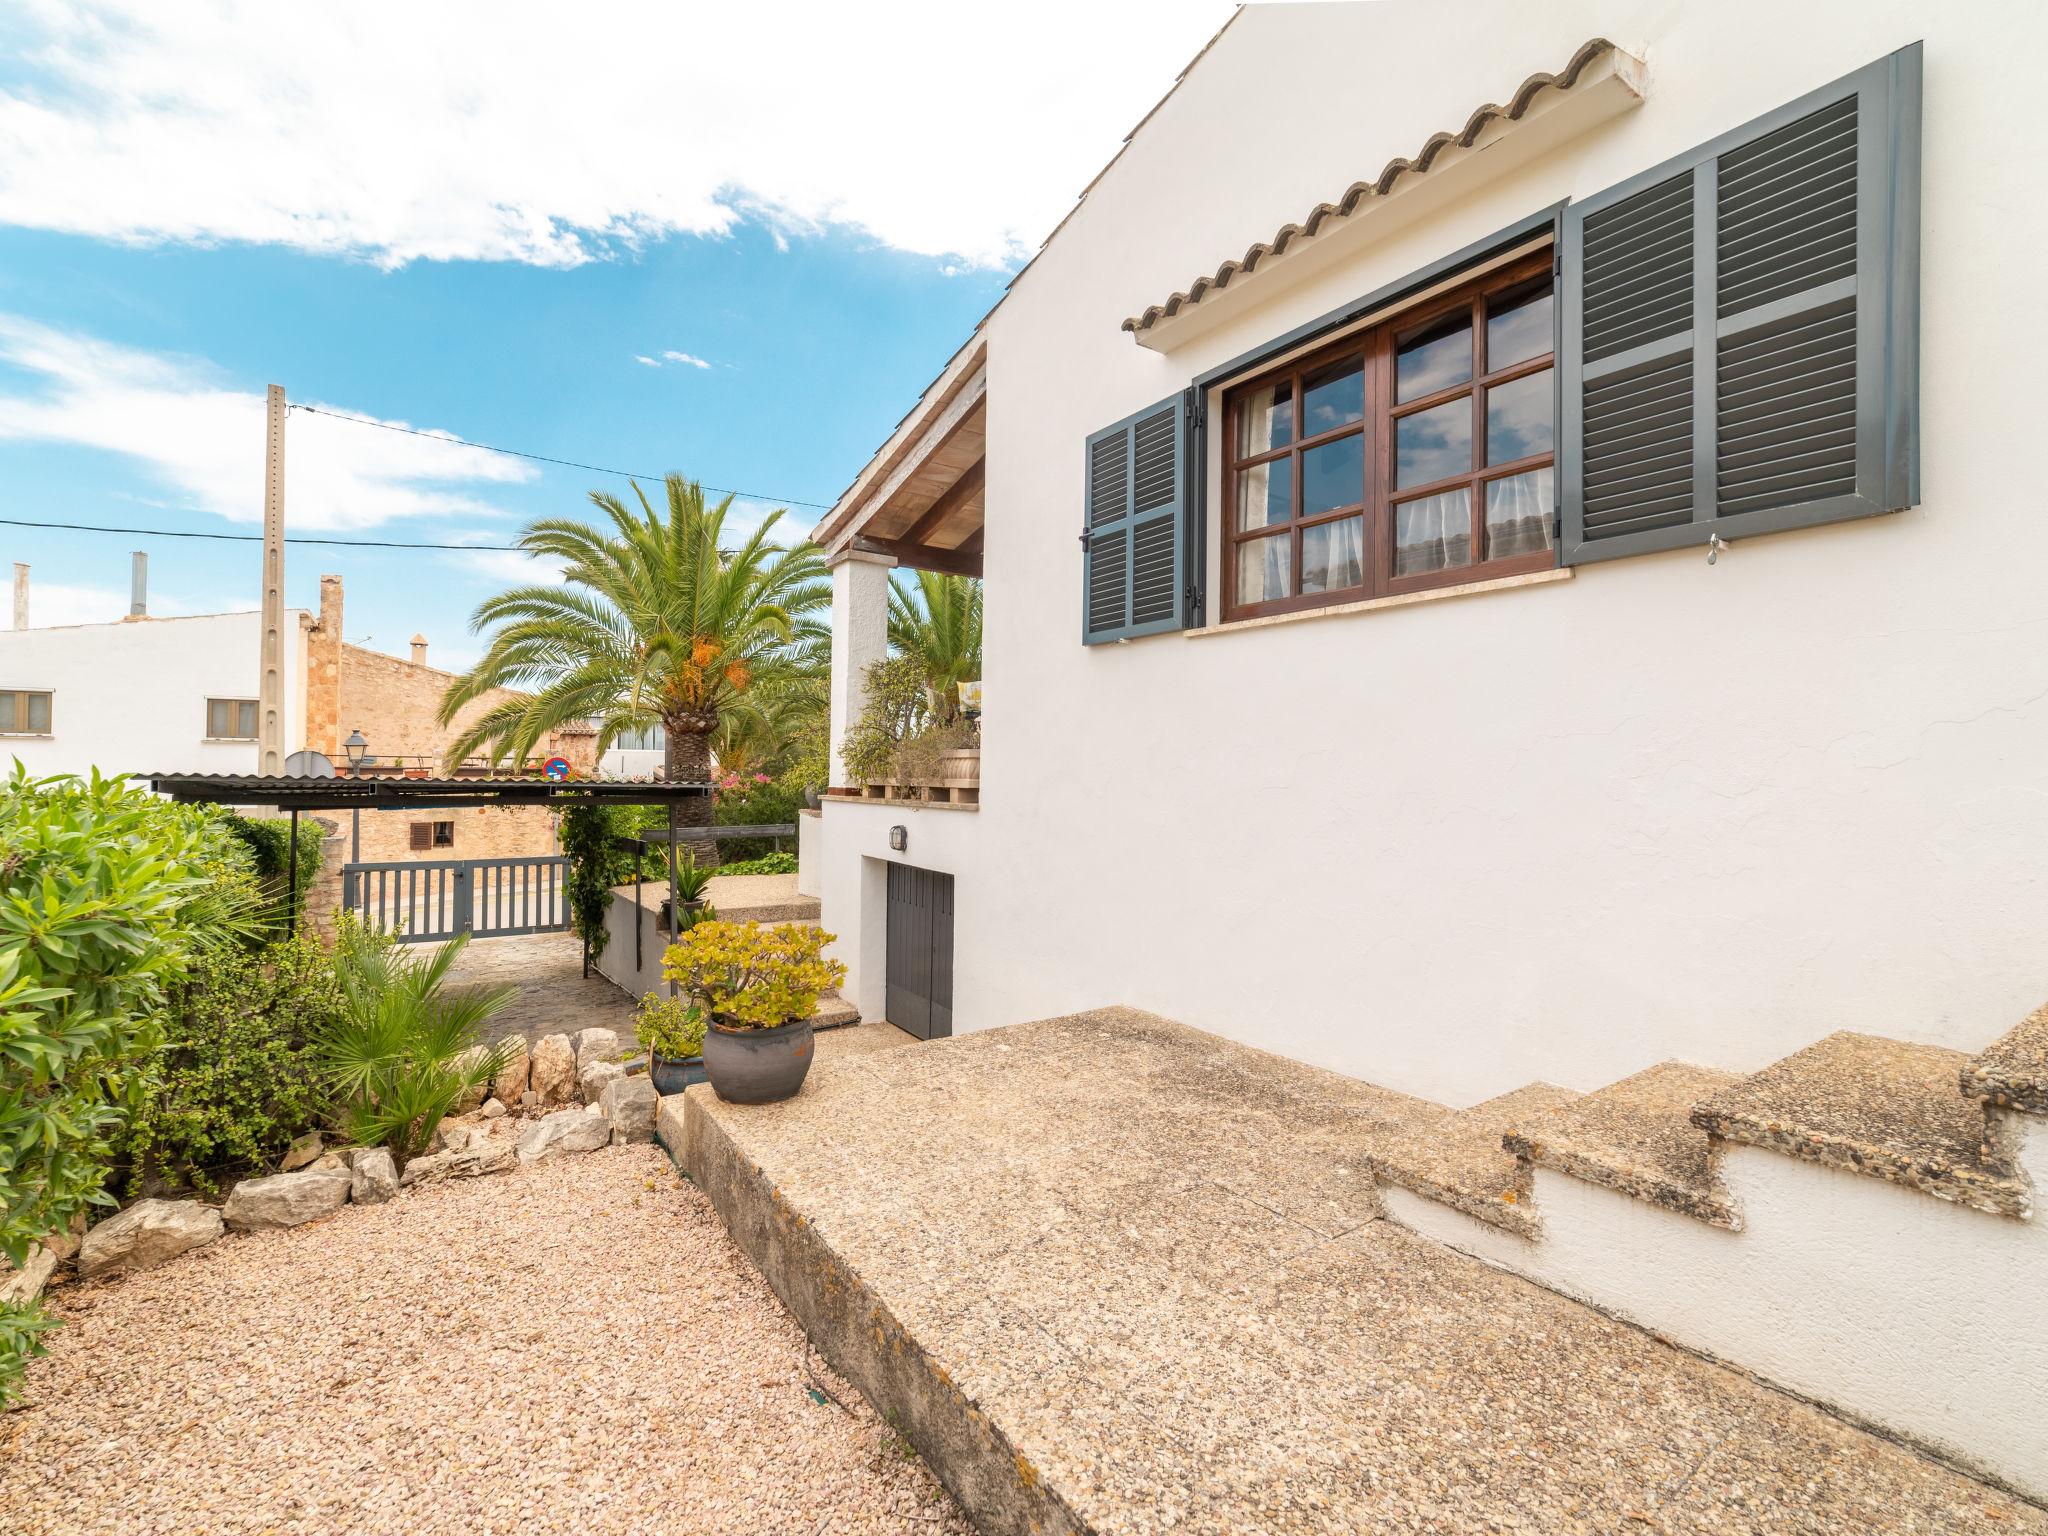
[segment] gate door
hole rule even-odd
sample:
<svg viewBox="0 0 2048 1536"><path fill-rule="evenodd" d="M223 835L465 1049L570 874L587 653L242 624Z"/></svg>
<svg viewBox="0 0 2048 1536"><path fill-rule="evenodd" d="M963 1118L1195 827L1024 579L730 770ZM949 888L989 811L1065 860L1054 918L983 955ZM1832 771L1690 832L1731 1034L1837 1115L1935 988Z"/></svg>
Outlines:
<svg viewBox="0 0 2048 1536"><path fill-rule="evenodd" d="M567 930L570 918L563 883L567 859L559 855L482 860L355 863L343 866L342 907L372 932L393 933L399 942L433 942L468 932L479 938Z"/></svg>
<svg viewBox="0 0 2048 1536"><path fill-rule="evenodd" d="M886 928L886 1018L911 1034L928 1039L952 1034L954 885L953 876L891 863L888 869Z"/></svg>

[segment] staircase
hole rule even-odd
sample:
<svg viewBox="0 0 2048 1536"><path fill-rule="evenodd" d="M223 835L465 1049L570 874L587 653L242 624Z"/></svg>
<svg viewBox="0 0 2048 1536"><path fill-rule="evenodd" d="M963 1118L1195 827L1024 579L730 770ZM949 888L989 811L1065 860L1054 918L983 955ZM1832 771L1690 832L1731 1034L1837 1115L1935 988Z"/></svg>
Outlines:
<svg viewBox="0 0 2048 1536"><path fill-rule="evenodd" d="M1841 1031L1748 1076L1671 1060L1585 1095L1538 1083L1459 1112L1429 1105L1370 1149L1385 1213L1402 1224L1875 1425L1915 1440L2037 1499L2048 1495L2048 1239L2034 1215L2034 1183L2048 1177L2048 1006L1978 1055Z"/></svg>

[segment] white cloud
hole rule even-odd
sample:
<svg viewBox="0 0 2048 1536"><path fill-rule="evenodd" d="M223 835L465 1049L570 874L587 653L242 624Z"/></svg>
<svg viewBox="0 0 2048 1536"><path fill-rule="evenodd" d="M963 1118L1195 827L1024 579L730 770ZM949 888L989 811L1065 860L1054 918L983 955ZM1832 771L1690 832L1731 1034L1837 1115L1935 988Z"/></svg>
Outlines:
<svg viewBox="0 0 2048 1536"><path fill-rule="evenodd" d="M1033 249L1230 10L1229 0L1042 0L1021 23L1016 8L938 3L687 6L651 3L567 9L538 0L285 6L242 0L202 7L135 0L18 0L7 30L19 64L0 93L0 222L127 240L252 241L382 261L473 258L568 266L667 233L722 234L744 215L766 219L780 241L830 225L855 226L902 250L999 266Z"/></svg>
<svg viewBox="0 0 2048 1536"><path fill-rule="evenodd" d="M240 521L261 522L265 397L231 388L204 361L144 352L0 313L0 363L30 376L25 385L0 385L0 439L70 444L112 451L137 461L177 493L185 505ZM438 436L414 437L299 412L289 418L286 451L288 520L299 531L366 528L404 517L501 515L471 489L529 482L539 473L530 465Z"/></svg>
<svg viewBox="0 0 2048 1536"><path fill-rule="evenodd" d="M662 364L654 358L646 355L635 354L634 361L650 368L660 368Z"/></svg>
<svg viewBox="0 0 2048 1536"><path fill-rule="evenodd" d="M551 558L532 556L516 550L497 549L454 552L451 557L455 562L506 587L559 583L564 579L564 568L560 562Z"/></svg>
<svg viewBox="0 0 2048 1536"><path fill-rule="evenodd" d="M667 350L661 355L668 361L693 367L702 370L708 370L712 366L708 361L685 352L674 350Z"/></svg>
<svg viewBox="0 0 2048 1536"><path fill-rule="evenodd" d="M30 586L30 626L37 629L87 624L110 623L127 617L131 596L128 589L35 580L32 572ZM194 614L253 610L259 606L256 598L199 605L177 596L152 590L148 597L149 612L156 617L176 617Z"/></svg>

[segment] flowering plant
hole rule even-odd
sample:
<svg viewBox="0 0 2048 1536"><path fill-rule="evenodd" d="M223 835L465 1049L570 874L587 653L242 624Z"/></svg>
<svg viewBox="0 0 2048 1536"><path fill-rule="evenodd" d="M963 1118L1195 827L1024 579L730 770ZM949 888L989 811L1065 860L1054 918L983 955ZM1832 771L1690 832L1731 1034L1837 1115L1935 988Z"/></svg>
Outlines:
<svg viewBox="0 0 2048 1536"><path fill-rule="evenodd" d="M762 1029L810 1018L815 1014L820 993L843 982L847 970L841 962L822 958L822 949L836 937L804 923L763 928L760 924L711 921L697 924L664 952L662 974L696 998L717 1026L736 1029Z"/></svg>

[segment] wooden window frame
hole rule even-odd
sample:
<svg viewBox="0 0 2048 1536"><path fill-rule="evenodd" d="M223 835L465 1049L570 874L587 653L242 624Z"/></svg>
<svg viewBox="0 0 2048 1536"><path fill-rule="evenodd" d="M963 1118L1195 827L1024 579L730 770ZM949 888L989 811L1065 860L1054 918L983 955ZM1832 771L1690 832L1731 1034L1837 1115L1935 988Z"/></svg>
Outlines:
<svg viewBox="0 0 2048 1536"><path fill-rule="evenodd" d="M1395 511L1399 505L1464 488L1471 506L1471 549L1485 549L1485 487L1490 482L1548 467L1553 471L1553 516L1561 490L1555 483L1558 424L1554 413L1551 451L1500 464L1486 463L1486 396L1493 389L1558 365L1554 349L1489 372L1486 368L1486 307L1490 298L1553 272L1549 248L1526 255L1281 365L1232 383L1225 388L1221 450L1222 622L1301 611L1554 569L1560 563L1553 527L1551 548L1501 559L1484 559L1428 573L1397 577L1393 572ZM1292 507L1299 509L1303 487L1301 459L1306 452L1363 431L1365 500L1244 532L1237 528L1238 474L1259 464L1290 460ZM1290 552L1290 584L1299 587L1303 530L1363 515L1365 519L1364 581L1350 587L1240 604L1236 591L1239 547L1261 538L1287 538ZM1238 457L1238 412L1249 393L1286 380L1292 392L1297 433L1301 427L1304 377L1353 355L1364 357L1364 420L1291 441L1283 448ZM1399 419L1469 396L1473 417L1473 464L1465 473L1397 490L1393 485L1395 425ZM1399 334L1427 326L1462 309L1470 312L1472 341L1471 377L1412 401L1394 401L1395 359Z"/></svg>
<svg viewBox="0 0 2048 1536"><path fill-rule="evenodd" d="M0 735L46 737L54 735L54 694L52 690L27 688L0 689L0 695L14 700L12 713L4 723L0 723ZM46 725L38 731L28 723L28 699L32 696L39 696L45 699Z"/></svg>
<svg viewBox="0 0 2048 1536"><path fill-rule="evenodd" d="M431 823L431 848L452 848L455 844L455 822L451 820L438 820Z"/></svg>
<svg viewBox="0 0 2048 1536"><path fill-rule="evenodd" d="M207 696L206 701L205 739L211 741L256 741L260 739L260 701L233 696ZM214 707L222 704L233 706L237 712L245 705L257 711L256 728L247 735L235 734L221 735L214 733L211 727Z"/></svg>

